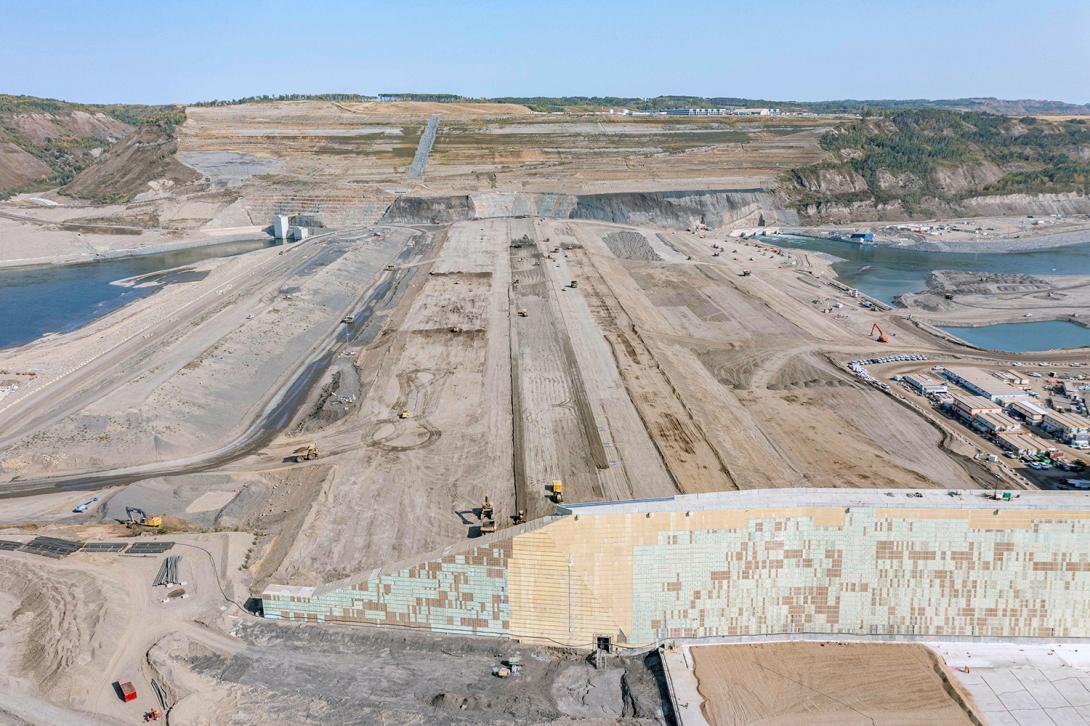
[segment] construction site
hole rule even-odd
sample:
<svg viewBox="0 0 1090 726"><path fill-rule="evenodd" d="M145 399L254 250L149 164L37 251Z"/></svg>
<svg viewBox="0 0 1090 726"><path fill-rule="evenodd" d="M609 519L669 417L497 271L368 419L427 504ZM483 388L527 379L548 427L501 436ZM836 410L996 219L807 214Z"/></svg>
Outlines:
<svg viewBox="0 0 1090 726"><path fill-rule="evenodd" d="M799 723L1078 723L1090 720L1090 665L1075 654L1090 638L1090 496L1056 467L1043 471L1004 451L994 415L1035 397L1047 411L1019 432L1048 442L1049 462L1086 468L1080 417L1080 369L1090 364L1087 348L1012 353L970 345L943 326L1004 322L1053 289L1066 291L1057 315L1077 315L1083 300L1074 285L990 290L955 277L894 305L842 283L832 257L784 243L806 226L777 189L783 172L827 158L818 141L835 117L618 116L586 113L542 114L516 104L280 101L189 107L176 131L172 178L150 179L130 201L92 204L55 191L24 193L0 203L1 264L20 270L198 250L228 241L257 240L255 248L113 280L109 292L133 291L85 323L0 349L0 615L0 722L134 723L142 717L180 723ZM999 683L1029 670L1049 688L1021 682L1032 706L1011 705ZM950 393L987 399L960 416ZM998 371L1044 371L1008 387ZM1017 659L1020 647L1041 649L1031 664ZM1042 720L1013 721L1020 708Z"/></svg>

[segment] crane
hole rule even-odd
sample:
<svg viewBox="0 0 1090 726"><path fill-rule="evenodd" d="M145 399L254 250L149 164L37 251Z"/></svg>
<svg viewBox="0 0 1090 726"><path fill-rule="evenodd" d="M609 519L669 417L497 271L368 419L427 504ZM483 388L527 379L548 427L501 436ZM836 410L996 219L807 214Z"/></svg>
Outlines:
<svg viewBox="0 0 1090 726"><path fill-rule="evenodd" d="M870 333L870 336L874 334L876 329L878 333L877 342L884 343L888 343L889 339L887 335L881 329L876 321L872 326Z"/></svg>

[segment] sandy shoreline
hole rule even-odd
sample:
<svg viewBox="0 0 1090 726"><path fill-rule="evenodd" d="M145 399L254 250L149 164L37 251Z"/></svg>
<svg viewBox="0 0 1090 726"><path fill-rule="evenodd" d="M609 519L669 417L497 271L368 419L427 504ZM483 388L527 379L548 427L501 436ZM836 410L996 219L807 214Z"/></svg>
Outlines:
<svg viewBox="0 0 1090 726"><path fill-rule="evenodd" d="M258 240L272 240L272 236L254 227L254 230L227 235L172 242L167 242L149 245L143 247L112 250L104 250L92 256L86 253L76 257L68 256L60 256L49 258L38 258L42 261L28 262L22 259L14 260L0 260L0 271L9 270L36 269L91 264L98 262L153 255L230 243Z"/></svg>
<svg viewBox="0 0 1090 726"><path fill-rule="evenodd" d="M909 237L884 235L875 231L874 245L924 252L953 253L1015 253L1051 249L1086 243L1090 243L1090 226L1060 231L1041 232L1027 231L1015 236L962 239L927 237ZM847 229L823 227L799 227L795 228L783 228L784 233L809 236L825 239L832 234L847 234Z"/></svg>

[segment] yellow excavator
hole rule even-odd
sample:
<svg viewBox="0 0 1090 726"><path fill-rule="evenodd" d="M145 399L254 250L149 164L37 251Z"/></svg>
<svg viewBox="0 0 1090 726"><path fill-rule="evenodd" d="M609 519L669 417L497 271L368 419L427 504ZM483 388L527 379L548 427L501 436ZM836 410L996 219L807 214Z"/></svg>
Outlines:
<svg viewBox="0 0 1090 726"><path fill-rule="evenodd" d="M162 526L162 515L153 515L149 517L145 511L136 507L126 506L126 510L127 520L126 525L129 529L133 529L141 527L152 528L157 528Z"/></svg>

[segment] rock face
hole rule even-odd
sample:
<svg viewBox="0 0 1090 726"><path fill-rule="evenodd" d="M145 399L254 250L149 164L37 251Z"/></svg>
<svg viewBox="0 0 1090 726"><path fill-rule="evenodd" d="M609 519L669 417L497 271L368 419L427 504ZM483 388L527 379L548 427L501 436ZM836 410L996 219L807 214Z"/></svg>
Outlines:
<svg viewBox="0 0 1090 726"><path fill-rule="evenodd" d="M446 224L475 218L468 195L454 195L456 196L425 197L401 196L393 203L382 218L382 222L402 224Z"/></svg>
<svg viewBox="0 0 1090 726"><path fill-rule="evenodd" d="M51 182L63 181L91 163L106 148L117 142L131 132L132 127L104 113L79 110L36 111L30 112L5 111L0 107L0 198L17 190Z"/></svg>
<svg viewBox="0 0 1090 726"><path fill-rule="evenodd" d="M177 143L171 130L152 124L142 126L106 152L98 161L78 174L63 190L68 195L100 201L116 202L129 201L138 194L148 190L149 182L165 180L177 184L193 182L201 178L199 173L176 159Z"/></svg>
<svg viewBox="0 0 1090 726"><path fill-rule="evenodd" d="M645 224L682 229L701 222L710 228L738 225L760 226L762 216L765 224L798 224L798 214L785 208L775 195L759 189L740 190L625 192L590 195L577 195L538 193L504 193L494 192L435 197L404 196L397 199L382 220L393 223L443 224L462 220L517 216L534 216L550 218L595 220L625 224Z"/></svg>
<svg viewBox="0 0 1090 726"><path fill-rule="evenodd" d="M1063 121L917 109L868 115L842 124L822 135L820 146L829 154L825 160L783 174L779 191L808 223L890 220L963 215L1081 213L1090 209L1090 132L1084 120Z"/></svg>

